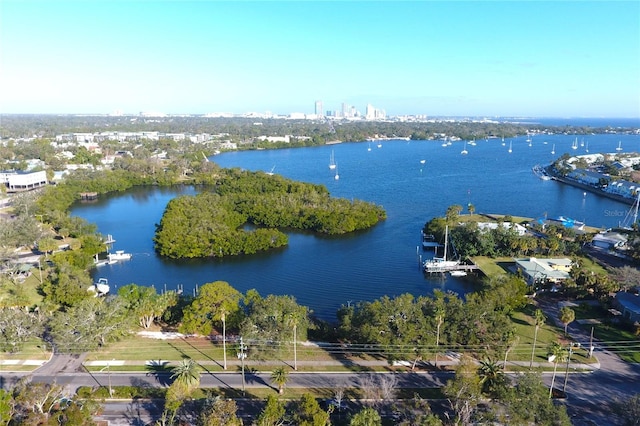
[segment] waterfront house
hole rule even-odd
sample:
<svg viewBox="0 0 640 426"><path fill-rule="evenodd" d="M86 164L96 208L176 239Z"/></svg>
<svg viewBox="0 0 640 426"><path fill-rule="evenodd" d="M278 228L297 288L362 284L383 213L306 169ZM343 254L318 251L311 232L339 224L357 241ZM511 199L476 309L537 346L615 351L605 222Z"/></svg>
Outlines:
<svg viewBox="0 0 640 426"><path fill-rule="evenodd" d="M591 244L596 247L608 250L618 249L622 248L626 245L627 241L627 237L619 233L615 232L608 232L604 233L599 233L595 235L592 239Z"/></svg>
<svg viewBox="0 0 640 426"><path fill-rule="evenodd" d="M477 225L480 230L484 232L496 229L500 226L503 228L513 230L519 236L523 236L527 234L527 229L523 226L517 223L507 222L478 222Z"/></svg>
<svg viewBox="0 0 640 426"><path fill-rule="evenodd" d="M548 258L544 259L532 257L526 258L515 259L516 269L523 277L529 285L549 283L558 284L562 283L570 277L570 272L573 262L567 258Z"/></svg>
<svg viewBox="0 0 640 426"><path fill-rule="evenodd" d="M617 292L614 299L614 304L622 314L622 317L629 321L636 322L640 322L640 297L638 294L626 292Z"/></svg>

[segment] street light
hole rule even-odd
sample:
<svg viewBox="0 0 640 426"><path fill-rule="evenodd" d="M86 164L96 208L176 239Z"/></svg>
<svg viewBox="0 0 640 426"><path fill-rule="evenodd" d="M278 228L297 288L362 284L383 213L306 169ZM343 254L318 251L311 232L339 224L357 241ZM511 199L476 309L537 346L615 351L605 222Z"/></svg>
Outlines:
<svg viewBox="0 0 640 426"><path fill-rule="evenodd" d="M247 354L245 352L246 347L244 346L243 339L244 338L240 337L240 344L239 349L240 351L237 355L240 360L241 360L242 380L242 387L243 397L245 394L245 377L244 358L245 360Z"/></svg>
<svg viewBox="0 0 640 426"><path fill-rule="evenodd" d="M571 342L569 346L569 354L568 354L566 367L565 378L563 386L563 393L565 393L566 388L568 380L569 365L571 357L573 352L573 348L575 347L579 348L582 344L575 342Z"/></svg>
<svg viewBox="0 0 640 426"><path fill-rule="evenodd" d="M113 395L112 388L111 378L110 371L110 361L107 361L107 363L106 367L103 368L99 371L104 371L102 370L107 369L108 377L108 384L109 392L109 396L111 399Z"/></svg>

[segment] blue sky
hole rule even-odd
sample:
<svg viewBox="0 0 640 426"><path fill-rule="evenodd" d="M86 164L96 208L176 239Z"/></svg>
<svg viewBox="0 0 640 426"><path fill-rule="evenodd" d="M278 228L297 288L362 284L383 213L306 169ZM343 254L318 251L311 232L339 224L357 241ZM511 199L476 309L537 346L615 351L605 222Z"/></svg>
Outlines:
<svg viewBox="0 0 640 426"><path fill-rule="evenodd" d="M480 116L640 117L640 1L531 1L446 1L367 2L313 1L120 1L83 0L71 1L0 0L0 113L95 113L156 111L170 113L248 112L313 113L315 100L322 100L325 110L338 110L343 102L363 111L368 102L392 115L408 114Z"/></svg>

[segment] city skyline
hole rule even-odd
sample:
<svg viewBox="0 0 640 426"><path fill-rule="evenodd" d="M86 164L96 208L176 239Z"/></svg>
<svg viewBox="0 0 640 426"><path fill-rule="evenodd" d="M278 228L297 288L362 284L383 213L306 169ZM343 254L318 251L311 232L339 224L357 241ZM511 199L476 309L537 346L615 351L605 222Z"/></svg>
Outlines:
<svg viewBox="0 0 640 426"><path fill-rule="evenodd" d="M385 111L386 115L577 117L640 117L640 3L633 1L593 2L501 2L425 1L403 2L333 2L115 1L72 1L4 0L0 7L0 113L107 114L117 110L127 114L156 110L168 114L187 114L267 112L279 115L294 113L315 114L320 100L322 111L342 112L342 104L354 106L361 112L370 104Z"/></svg>

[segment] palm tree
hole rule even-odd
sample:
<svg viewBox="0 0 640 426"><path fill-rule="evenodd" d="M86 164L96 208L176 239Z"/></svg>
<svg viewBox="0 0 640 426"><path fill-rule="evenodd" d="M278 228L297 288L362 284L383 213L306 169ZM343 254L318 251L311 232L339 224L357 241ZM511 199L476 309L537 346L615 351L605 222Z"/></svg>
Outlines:
<svg viewBox="0 0 640 426"><path fill-rule="evenodd" d="M489 360L480 361L480 366L478 371L483 392L490 395L494 394L498 387L504 384L504 373L497 362Z"/></svg>
<svg viewBox="0 0 640 426"><path fill-rule="evenodd" d="M532 369L534 359L535 351L537 340L537 336L539 327L545 324L546 318L544 314L541 309L536 309L534 316L535 329L534 334L534 338L531 358L530 365L530 369Z"/></svg>
<svg viewBox="0 0 640 426"><path fill-rule="evenodd" d="M548 351L549 355L554 357L554 369L553 373L552 380L549 392L549 398L551 398L553 393L553 389L558 365L561 362L565 360L566 355L566 351L558 342L553 342L550 346Z"/></svg>
<svg viewBox="0 0 640 426"><path fill-rule="evenodd" d="M272 371L271 379L278 387L278 391L280 395L284 392L284 388L288 380L288 373L284 367L278 367Z"/></svg>
<svg viewBox="0 0 640 426"><path fill-rule="evenodd" d="M566 306L565 306L560 309L559 313L559 317L560 321L564 324L564 331L565 337L567 334L567 328L569 324L570 323L574 321L575 317L575 312L570 308Z"/></svg>
<svg viewBox="0 0 640 426"><path fill-rule="evenodd" d="M198 387L200 383L200 370L196 362L189 358L185 358L177 366L172 369L173 375L170 377L182 385L188 390Z"/></svg>

